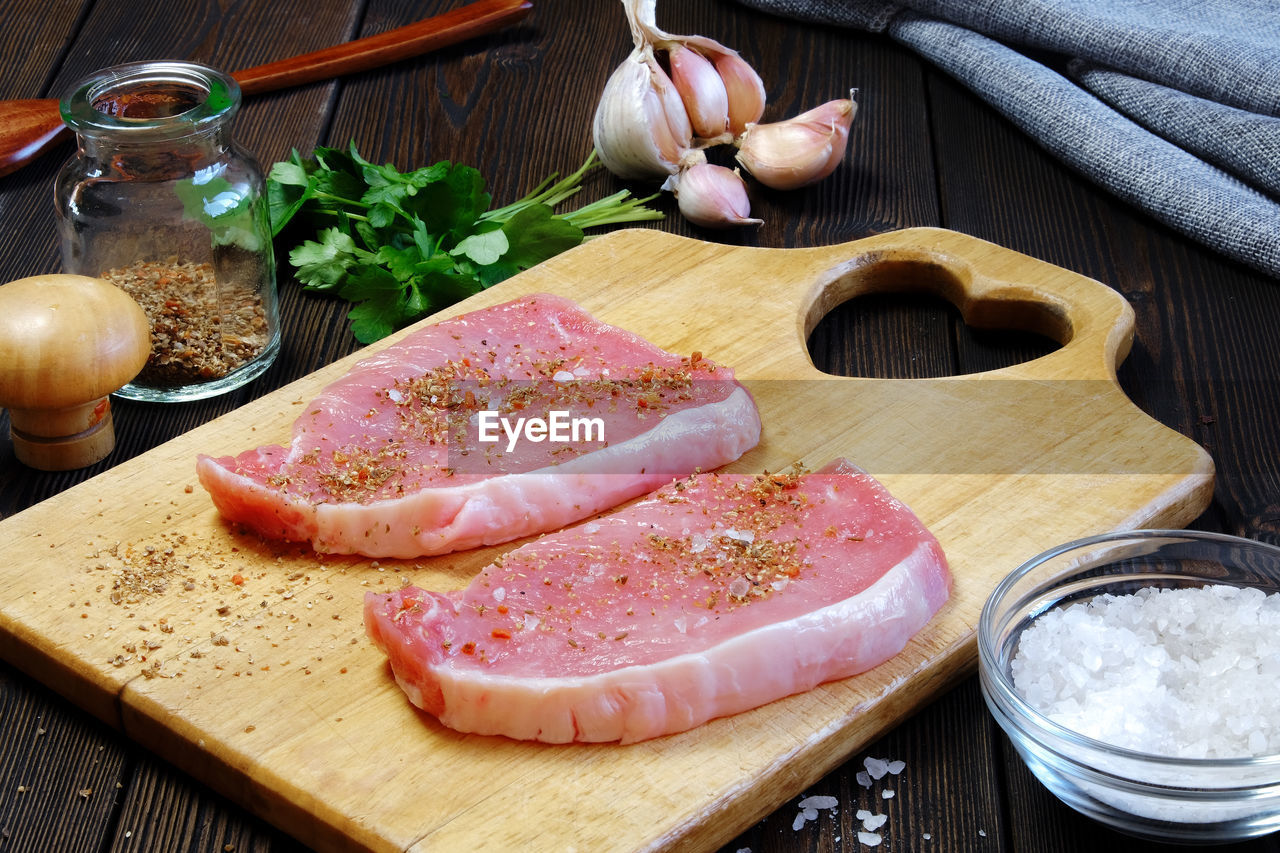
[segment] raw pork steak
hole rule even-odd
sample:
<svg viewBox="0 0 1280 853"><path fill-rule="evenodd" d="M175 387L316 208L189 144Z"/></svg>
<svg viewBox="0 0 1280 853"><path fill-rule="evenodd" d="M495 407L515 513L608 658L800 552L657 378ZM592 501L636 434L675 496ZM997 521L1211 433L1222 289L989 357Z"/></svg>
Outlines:
<svg viewBox="0 0 1280 853"><path fill-rule="evenodd" d="M289 447L265 446L234 457L199 457L198 476L223 516L272 537L311 542L317 551L408 558L492 544L564 526L700 469L710 470L732 461L759 442L760 420L752 398L728 370L694 354L683 358L665 351L629 332L600 322L566 299L542 293L432 324L362 361L302 409Z"/></svg>
<svg viewBox="0 0 1280 853"><path fill-rule="evenodd" d="M814 474L762 475L701 474L676 481L627 508L522 545L485 568L465 590L442 594L411 587L365 597L365 625L374 642L388 655L393 674L411 701L456 730L551 742L590 741L632 742L673 733L871 668L898 653L950 596L950 576L940 545L916 517L874 478L842 460Z"/></svg>

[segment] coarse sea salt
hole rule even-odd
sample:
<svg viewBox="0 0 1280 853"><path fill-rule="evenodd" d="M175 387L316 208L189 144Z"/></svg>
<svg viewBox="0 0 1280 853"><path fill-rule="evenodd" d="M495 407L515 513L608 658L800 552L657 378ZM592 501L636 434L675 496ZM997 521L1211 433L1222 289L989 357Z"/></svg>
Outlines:
<svg viewBox="0 0 1280 853"><path fill-rule="evenodd" d="M1280 593L1268 595L1257 589L1215 585L1199 588L1171 589L1144 588L1129 596L1105 594L1043 613L1023 632L1010 666L1016 690L1031 706L1063 726L1100 741L1141 752L1185 758L1247 757L1280 752L1280 719L1273 711L1280 703Z"/></svg>
<svg viewBox="0 0 1280 853"><path fill-rule="evenodd" d="M803 827L807 821L812 821L818 818L820 809L834 810L838 805L838 799L832 796L815 795L806 797L798 802L798 806L800 810L793 821L792 829L797 831Z"/></svg>
<svg viewBox="0 0 1280 853"><path fill-rule="evenodd" d="M888 761L871 757L864 758L864 764L870 777L876 780L881 779L888 771Z"/></svg>
<svg viewBox="0 0 1280 853"><path fill-rule="evenodd" d="M810 796L800 801L798 805L802 809L834 809L838 804L838 799L833 796Z"/></svg>
<svg viewBox="0 0 1280 853"><path fill-rule="evenodd" d="M863 763L866 770L856 772L855 778L858 784L865 788L870 787L873 780L879 780L887 774L897 775L901 773L905 767L905 762L901 760L896 760L881 759L869 756L864 759Z"/></svg>

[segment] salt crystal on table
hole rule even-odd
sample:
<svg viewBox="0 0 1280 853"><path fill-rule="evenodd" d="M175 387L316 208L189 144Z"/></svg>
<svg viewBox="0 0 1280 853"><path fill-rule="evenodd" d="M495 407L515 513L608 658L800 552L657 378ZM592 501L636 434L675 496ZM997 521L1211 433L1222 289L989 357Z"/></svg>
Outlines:
<svg viewBox="0 0 1280 853"><path fill-rule="evenodd" d="M806 819L803 812L797 814L796 818L793 820L792 829L796 831L800 830L804 826Z"/></svg>
<svg viewBox="0 0 1280 853"><path fill-rule="evenodd" d="M863 821L867 820L868 818L872 817L873 813L866 809L860 809L856 812L855 816L858 820Z"/></svg>
<svg viewBox="0 0 1280 853"><path fill-rule="evenodd" d="M895 791L891 789L886 789L881 792L882 799L892 799L895 795Z"/></svg>
<svg viewBox="0 0 1280 853"><path fill-rule="evenodd" d="M869 831L875 831L884 825L888 818L886 814L872 814L866 811L865 816L861 816L864 813L860 812L860 819L864 830Z"/></svg>
<svg viewBox="0 0 1280 853"><path fill-rule="evenodd" d="M887 768L889 772L894 775L900 774L905 768L905 761L899 760L893 760L888 763Z"/></svg>
<svg viewBox="0 0 1280 853"><path fill-rule="evenodd" d="M838 804L838 799L833 796L824 796L816 795L807 797L799 802L799 807L803 809L834 809Z"/></svg>
<svg viewBox="0 0 1280 853"><path fill-rule="evenodd" d="M871 779L869 775L866 771L858 771L855 775L855 781L864 788L869 788L871 785Z"/></svg>
<svg viewBox="0 0 1280 853"><path fill-rule="evenodd" d="M864 764L870 777L877 780L883 777L888 772L888 763L884 760L870 757L864 758Z"/></svg>
<svg viewBox="0 0 1280 853"><path fill-rule="evenodd" d="M882 838L879 834L863 831L859 831L857 835L859 842L868 846L876 846L880 845Z"/></svg>

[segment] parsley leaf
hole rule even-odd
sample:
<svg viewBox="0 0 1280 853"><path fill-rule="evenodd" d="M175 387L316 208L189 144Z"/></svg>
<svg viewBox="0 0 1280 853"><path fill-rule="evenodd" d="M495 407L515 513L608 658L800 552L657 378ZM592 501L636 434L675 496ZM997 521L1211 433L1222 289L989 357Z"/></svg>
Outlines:
<svg viewBox="0 0 1280 853"><path fill-rule="evenodd" d="M644 205L655 196L637 200L625 190L562 214L555 209L581 189L583 178L598 165L593 153L577 171L559 180L554 174L523 198L505 207L490 210L492 200L481 174L473 167L442 161L403 173L390 164L377 165L362 157L353 143L345 150L317 146L305 159L294 150L288 160L275 163L268 172L267 195L273 237L294 243L287 256L303 289L329 294L354 303L348 314L354 336L363 343L371 342L583 242L587 227L661 219L663 214ZM294 233L305 235L295 243Z"/></svg>
<svg viewBox="0 0 1280 853"><path fill-rule="evenodd" d="M307 240L289 253L290 262L296 267L298 278L308 286L321 290L329 290L339 288L350 269L360 266L355 243L351 236L337 228L328 228L319 234L320 242Z"/></svg>
<svg viewBox="0 0 1280 853"><path fill-rule="evenodd" d="M509 249L506 255L506 260L521 269L527 269L546 259L581 243L585 236L583 230L572 222L553 214L550 208L542 203L522 209L503 224L502 230L508 237Z"/></svg>
<svg viewBox="0 0 1280 853"><path fill-rule="evenodd" d="M389 272L380 266L362 266L357 274L350 277L339 292L339 297L359 302L349 313L353 332L358 339L376 340L389 334L404 323L406 315L410 313L407 294L399 281Z"/></svg>
<svg viewBox="0 0 1280 853"><path fill-rule="evenodd" d="M494 226L485 231L474 233L462 239L450 253L455 256L464 255L478 265L490 265L498 262L510 248L510 241L501 226Z"/></svg>

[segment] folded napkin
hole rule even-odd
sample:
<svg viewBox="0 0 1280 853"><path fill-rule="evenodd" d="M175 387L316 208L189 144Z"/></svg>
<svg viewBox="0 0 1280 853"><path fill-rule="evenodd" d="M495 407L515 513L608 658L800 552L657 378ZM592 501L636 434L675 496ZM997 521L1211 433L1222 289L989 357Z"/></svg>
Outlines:
<svg viewBox="0 0 1280 853"><path fill-rule="evenodd" d="M1274 276L1280 276L1280 3L1271 0L902 0L738 0L745 5L782 16L887 33L963 83L1063 161L1119 197L1193 239ZM1056 70L1046 63L1061 59Z"/></svg>

